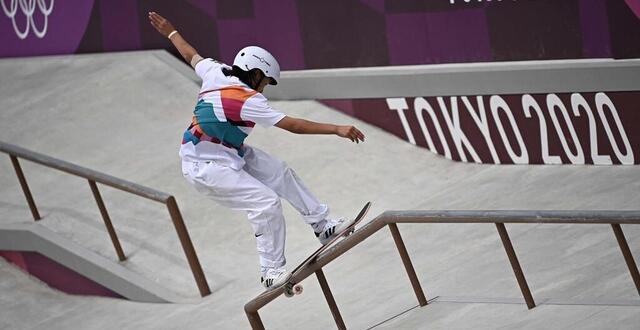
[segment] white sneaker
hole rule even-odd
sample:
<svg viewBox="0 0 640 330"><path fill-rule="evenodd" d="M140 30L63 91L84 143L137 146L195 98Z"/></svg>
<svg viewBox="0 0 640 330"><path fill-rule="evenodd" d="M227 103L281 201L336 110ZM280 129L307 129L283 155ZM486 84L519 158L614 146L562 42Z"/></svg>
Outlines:
<svg viewBox="0 0 640 330"><path fill-rule="evenodd" d="M266 289L270 290L284 284L289 280L292 275L291 273L285 270L285 268L263 268L262 273L261 282Z"/></svg>
<svg viewBox="0 0 640 330"><path fill-rule="evenodd" d="M326 219L326 223L324 227L322 232L316 232L315 234L318 238L321 244L324 245L326 244L338 234L340 233L349 226L356 220L354 219L347 221L343 218L336 219Z"/></svg>

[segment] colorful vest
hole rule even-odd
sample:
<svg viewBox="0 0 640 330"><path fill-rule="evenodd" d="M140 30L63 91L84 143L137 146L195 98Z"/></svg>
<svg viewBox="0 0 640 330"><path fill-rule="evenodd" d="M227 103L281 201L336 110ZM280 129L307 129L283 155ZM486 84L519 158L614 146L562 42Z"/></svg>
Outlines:
<svg viewBox="0 0 640 330"><path fill-rule="evenodd" d="M244 141L256 124L250 121L243 121L241 118L241 110L247 99L256 94L256 91L251 91L239 86L230 86L221 89L205 91L199 94L199 99L194 111L192 122L185 132L183 136L182 144L191 142L195 145L203 141L219 144L235 149L241 157L244 155L242 148Z"/></svg>

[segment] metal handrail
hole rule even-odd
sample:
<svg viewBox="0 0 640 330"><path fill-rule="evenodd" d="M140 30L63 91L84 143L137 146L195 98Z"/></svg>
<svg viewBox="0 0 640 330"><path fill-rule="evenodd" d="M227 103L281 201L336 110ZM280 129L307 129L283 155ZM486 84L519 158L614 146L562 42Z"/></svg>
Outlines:
<svg viewBox="0 0 640 330"><path fill-rule="evenodd" d="M397 226L398 223L491 223L495 224L527 306L531 309L536 307L534 300L505 227L505 223L570 224L610 224L636 287L640 295L640 274L623 233L621 224L640 224L640 211L387 211L319 255L315 261L292 275L292 281L298 283L315 273L339 329L346 329L345 325L326 280L322 268L384 227L388 225L420 305L425 307L428 303L412 264ZM283 287L261 294L247 303L244 308L249 321L253 329L265 329L257 311L285 292Z"/></svg>
<svg viewBox="0 0 640 330"><path fill-rule="evenodd" d="M144 198L159 202L166 205L191 270L202 297L209 295L211 292L200 264L176 201L172 195L84 167L29 150L21 147L0 141L0 151L9 154L17 176L34 219L38 222L41 218L21 167L18 160L20 158L24 159L77 176L87 179L116 252L120 261L126 260L126 258L96 183L100 183Z"/></svg>

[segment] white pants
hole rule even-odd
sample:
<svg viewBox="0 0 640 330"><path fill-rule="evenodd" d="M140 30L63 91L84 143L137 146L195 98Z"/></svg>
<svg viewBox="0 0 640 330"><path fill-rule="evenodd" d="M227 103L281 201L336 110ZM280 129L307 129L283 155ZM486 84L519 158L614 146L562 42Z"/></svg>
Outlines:
<svg viewBox="0 0 640 330"><path fill-rule="evenodd" d="M284 198L302 215L305 222L311 225L321 222L327 217L329 210L326 204L320 203L317 199L304 185L292 169L283 162L259 149L245 145L245 152L244 159L246 163L242 169L237 170L212 162L196 162L182 161L182 167L183 175L189 183L193 185L195 189L221 204L234 210L241 210L246 212L255 234L261 267L281 267L285 265L286 261L284 254L286 231L280 198Z"/></svg>

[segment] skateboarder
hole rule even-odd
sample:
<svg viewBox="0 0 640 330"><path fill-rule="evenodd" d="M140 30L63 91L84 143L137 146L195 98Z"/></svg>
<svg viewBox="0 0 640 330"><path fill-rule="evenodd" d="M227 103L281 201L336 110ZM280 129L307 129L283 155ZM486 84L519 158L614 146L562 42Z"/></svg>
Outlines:
<svg viewBox="0 0 640 330"><path fill-rule="evenodd" d="M351 223L341 218L329 218L329 207L318 200L305 186L293 170L280 160L257 148L244 144L246 138L256 124L266 127L274 126L298 134L334 134L357 143L364 141L364 134L354 126L343 126L314 122L288 116L271 107L262 93L267 85L278 85L281 69L275 58L264 49L254 46L245 47L238 52L231 66L201 56L180 34L170 22L155 12L149 12L149 19L152 26L161 34L169 39L202 80L202 84L191 124L184 133L179 154L182 160L182 171L185 178L199 192L232 209L245 211L255 234L261 267L261 281L267 289L274 288L286 282L292 274L284 268L285 225L280 198L286 199L302 216L305 222L310 225L322 244L329 241L333 236Z"/></svg>

